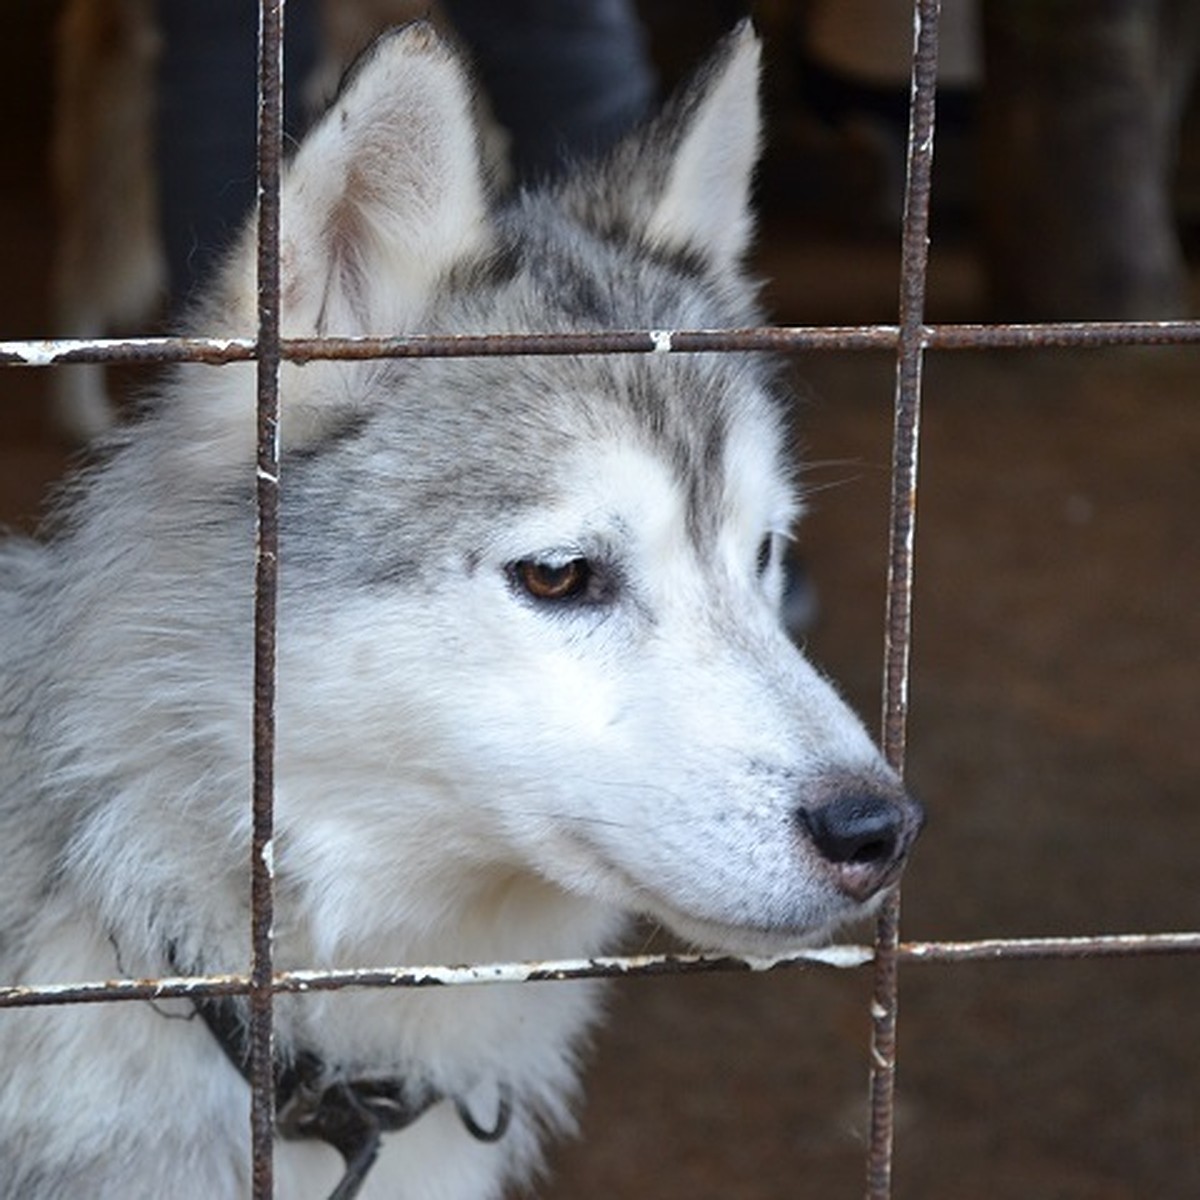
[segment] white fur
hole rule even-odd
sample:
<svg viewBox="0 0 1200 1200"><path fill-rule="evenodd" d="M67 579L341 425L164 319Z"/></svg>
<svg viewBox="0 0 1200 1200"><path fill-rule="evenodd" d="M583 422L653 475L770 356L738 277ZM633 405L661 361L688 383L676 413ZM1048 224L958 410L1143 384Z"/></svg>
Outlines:
<svg viewBox="0 0 1200 1200"><path fill-rule="evenodd" d="M761 122L757 100L757 83L761 54L761 46L747 24L736 34L730 59L712 92L712 103L705 106L695 122L693 135L684 141L671 168L665 188L651 216L648 229L652 239L704 248L721 267L733 268L744 253L751 234L750 184L760 148Z"/></svg>

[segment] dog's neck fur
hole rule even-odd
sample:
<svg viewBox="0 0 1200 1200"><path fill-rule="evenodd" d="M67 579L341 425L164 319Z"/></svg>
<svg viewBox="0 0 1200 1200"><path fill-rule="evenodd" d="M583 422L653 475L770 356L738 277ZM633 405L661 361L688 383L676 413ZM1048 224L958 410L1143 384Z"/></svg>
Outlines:
<svg viewBox="0 0 1200 1200"><path fill-rule="evenodd" d="M476 987L375 989L279 996L276 1002L276 1040L281 1064L307 1063L301 1083L310 1092L368 1081L373 1089L382 1081L416 1119L440 1099L453 1100L462 1127L483 1143L494 1126L507 1127L507 1104L554 1128L570 1124L566 1103L576 1091L574 1056L561 1057L562 1048L577 1045L596 1018L603 985L597 981L576 981L532 990L507 984ZM293 897L286 869L278 879L280 925L276 961L282 968L292 964L419 966L436 962L524 960L593 954L613 945L628 918L595 902L569 896L539 879L509 880L503 904L493 889L476 889L464 878L459 893L473 897L416 937L387 922L384 909L360 915L357 934L324 959L313 951L319 938L309 924L303 931L287 920ZM215 1041L244 1078L246 1073L245 1021L239 1004L195 1007ZM198 950L193 942L184 952L167 943L165 964L171 971L230 969L236 949L227 942ZM281 1067L276 1109L282 1114L297 1090L295 1078L288 1082ZM513 1074L513 1060L529 1064L528 1074ZM558 1046L552 1060L542 1061L547 1044Z"/></svg>
<svg viewBox="0 0 1200 1200"><path fill-rule="evenodd" d="M466 1100L460 1097L449 1097L424 1083L395 1078L344 1079L312 1050L294 1050L288 1062L277 1058L273 1070L276 1125L283 1138L314 1139L330 1145L342 1155L346 1169L330 1200L348 1200L357 1195L379 1153L383 1134L403 1131L440 1103L450 1098L466 1131L480 1143L499 1142L511 1123L513 1099L508 1084L500 1084L494 1125L480 1125ZM251 1055L245 1018L237 1001L229 997L214 996L197 999L194 1008L219 1046L247 1082L251 1083Z"/></svg>

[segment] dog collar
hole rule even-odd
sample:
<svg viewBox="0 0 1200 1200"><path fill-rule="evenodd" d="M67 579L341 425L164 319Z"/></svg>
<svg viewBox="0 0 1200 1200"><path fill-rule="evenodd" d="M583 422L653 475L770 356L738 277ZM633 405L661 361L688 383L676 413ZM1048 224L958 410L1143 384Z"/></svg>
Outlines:
<svg viewBox="0 0 1200 1200"><path fill-rule="evenodd" d="M466 1131L479 1142L495 1143L505 1136L512 1117L511 1089L502 1083L496 1120L492 1129L480 1126L462 1098L449 1096L428 1085L415 1092L398 1077L338 1079L315 1052L302 1048L288 1064L276 1060L274 1072L276 1128L281 1137L291 1140L314 1139L327 1143L342 1155L347 1169L328 1200L350 1200L357 1195L379 1152L382 1134L406 1129L440 1101L451 1099ZM193 1007L229 1060L249 1083L250 1048L246 1034L246 1023L235 1000L228 997L195 998Z"/></svg>

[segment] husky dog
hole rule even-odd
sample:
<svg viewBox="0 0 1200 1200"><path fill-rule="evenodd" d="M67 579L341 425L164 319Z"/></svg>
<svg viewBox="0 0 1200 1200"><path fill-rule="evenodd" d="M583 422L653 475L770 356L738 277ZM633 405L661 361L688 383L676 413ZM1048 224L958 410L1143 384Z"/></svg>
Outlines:
<svg viewBox="0 0 1200 1200"><path fill-rule="evenodd" d="M782 951L868 912L896 878L922 818L856 719L780 627L781 549L798 509L787 461L776 372L757 355L639 355L320 363L283 369L275 951L280 968L591 956L617 939L630 914L645 914L700 948L737 952ZM13 543L0 555L0 983L245 970L247 956L254 449L253 367L184 365L137 425L115 436L103 463L75 485L49 544ZM470 88L457 56L420 24L378 41L294 157L283 181L283 327L287 336L737 326L760 319L740 264L751 232L749 193L759 136L757 39L742 26L657 122L564 184L494 202L480 164ZM570 1128L580 1042L598 1012L598 987L582 983L329 993L278 998L279 1196L489 1198L534 1171L543 1133ZM0 1013L0 1195L17 1198L235 1197L248 1193L248 1109L242 1000L39 1007ZM248 231L195 321L197 330L244 335L254 330L253 230Z"/></svg>

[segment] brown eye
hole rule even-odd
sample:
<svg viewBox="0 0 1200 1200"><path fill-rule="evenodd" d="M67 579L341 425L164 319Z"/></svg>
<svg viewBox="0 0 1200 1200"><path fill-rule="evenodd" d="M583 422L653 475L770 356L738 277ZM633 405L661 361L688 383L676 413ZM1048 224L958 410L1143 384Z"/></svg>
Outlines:
<svg viewBox="0 0 1200 1200"><path fill-rule="evenodd" d="M522 560L513 565L514 578L524 591L537 600L554 602L577 598L585 592L591 575L591 570L586 558L574 558L561 563L552 563L536 560Z"/></svg>

